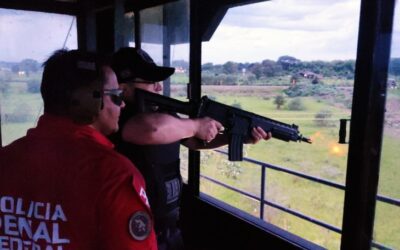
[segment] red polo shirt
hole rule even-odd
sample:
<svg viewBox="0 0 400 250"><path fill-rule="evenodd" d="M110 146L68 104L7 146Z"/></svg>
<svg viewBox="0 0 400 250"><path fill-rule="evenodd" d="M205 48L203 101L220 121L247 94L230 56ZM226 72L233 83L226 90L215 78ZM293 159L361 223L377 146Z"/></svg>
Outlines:
<svg viewBox="0 0 400 250"><path fill-rule="evenodd" d="M29 130L26 136L0 150L0 249L71 249L75 250L106 249L114 250L125 249L157 249L151 213L148 205L143 177L128 159L114 151L111 142L96 130L89 126L77 125L66 119L45 114L40 118L37 128Z"/></svg>

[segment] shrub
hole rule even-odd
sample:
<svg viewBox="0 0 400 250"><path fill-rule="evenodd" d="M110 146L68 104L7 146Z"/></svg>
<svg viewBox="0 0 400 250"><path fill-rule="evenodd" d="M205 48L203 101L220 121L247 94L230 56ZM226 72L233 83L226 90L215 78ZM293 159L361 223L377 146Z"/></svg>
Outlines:
<svg viewBox="0 0 400 250"><path fill-rule="evenodd" d="M303 103L302 99L298 98L296 98L292 100L288 103L288 109L291 110L297 111L304 110L306 109Z"/></svg>
<svg viewBox="0 0 400 250"><path fill-rule="evenodd" d="M286 102L286 101L284 97L285 96L279 95L277 96L276 96L274 100L274 104L277 106L277 109L280 109L282 105L283 106Z"/></svg>
<svg viewBox="0 0 400 250"><path fill-rule="evenodd" d="M309 84L297 84L297 85L290 87L289 88L284 90L284 93L288 95L289 97L308 96L320 96L329 95L333 96L336 95L337 91L335 87L333 86L324 85L320 84L313 85Z"/></svg>
<svg viewBox="0 0 400 250"><path fill-rule="evenodd" d="M203 85L239 85L240 82L244 82L243 81L238 75L216 74L212 74L207 72L203 72L201 80ZM248 84L248 82L245 83Z"/></svg>
<svg viewBox="0 0 400 250"><path fill-rule="evenodd" d="M5 118L6 122L8 122L21 123L31 121L34 117L32 108L27 104L23 103L18 105L17 106L14 110L13 113L7 113L5 114Z"/></svg>
<svg viewBox="0 0 400 250"><path fill-rule="evenodd" d="M224 162L225 163L218 166L217 167L220 173L221 174L225 175L228 178L237 180L242 172L242 168L240 164L241 163L229 161L225 160Z"/></svg>
<svg viewBox="0 0 400 250"><path fill-rule="evenodd" d="M269 96L263 96L262 99L267 101L271 99L270 98Z"/></svg>
<svg viewBox="0 0 400 250"><path fill-rule="evenodd" d="M238 85L239 79L237 76L233 75L227 75L223 81L222 84L225 85Z"/></svg>
<svg viewBox="0 0 400 250"><path fill-rule="evenodd" d="M33 93L39 93L40 91L40 82L37 80L29 80L27 83L27 88L28 92Z"/></svg>
<svg viewBox="0 0 400 250"><path fill-rule="evenodd" d="M331 120L332 116L332 112L329 110L321 110L315 115L315 119L314 121L317 126L322 127L329 127L334 126L333 122Z"/></svg>
<svg viewBox="0 0 400 250"><path fill-rule="evenodd" d="M5 94L3 95L8 95L10 91L10 86L9 82L1 82L0 80L0 93Z"/></svg>
<svg viewBox="0 0 400 250"><path fill-rule="evenodd" d="M210 74L202 74L202 80L201 78L202 85L211 85L215 84L214 80L215 80L214 76L213 76Z"/></svg>

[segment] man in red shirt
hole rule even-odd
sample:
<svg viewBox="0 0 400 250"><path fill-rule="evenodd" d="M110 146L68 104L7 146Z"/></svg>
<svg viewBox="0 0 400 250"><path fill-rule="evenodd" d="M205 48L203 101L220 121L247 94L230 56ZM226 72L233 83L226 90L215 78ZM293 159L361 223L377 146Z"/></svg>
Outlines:
<svg viewBox="0 0 400 250"><path fill-rule="evenodd" d="M95 55L78 51L69 51L61 50L56 52L45 62L41 90L44 103L44 114L40 117L37 127L29 130L25 136L0 150L0 249L53 249L94 250L157 249L152 216L145 190L144 178L129 160L113 150L113 145L105 136L117 130L120 111L125 105L121 98L121 93L114 73L110 67L104 65Z"/></svg>

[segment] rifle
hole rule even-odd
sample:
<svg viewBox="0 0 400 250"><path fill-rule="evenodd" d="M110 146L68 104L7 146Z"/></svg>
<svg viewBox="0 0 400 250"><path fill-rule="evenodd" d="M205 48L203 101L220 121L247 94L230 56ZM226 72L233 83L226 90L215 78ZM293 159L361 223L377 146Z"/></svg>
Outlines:
<svg viewBox="0 0 400 250"><path fill-rule="evenodd" d="M261 127L264 131L273 133L271 137L288 142L294 141L311 143L311 140L303 136L299 133L298 126L294 124L291 125L265 117L227 105L212 100L204 95L198 103L185 102L161 95L139 89L135 89L135 102L140 112L146 112L150 109L155 110L155 109L188 115L195 115L196 118L209 117L220 122L226 129L222 132L228 134L229 138L229 142L228 153L230 161L242 161L243 157L243 142L251 138L251 129L257 126Z"/></svg>

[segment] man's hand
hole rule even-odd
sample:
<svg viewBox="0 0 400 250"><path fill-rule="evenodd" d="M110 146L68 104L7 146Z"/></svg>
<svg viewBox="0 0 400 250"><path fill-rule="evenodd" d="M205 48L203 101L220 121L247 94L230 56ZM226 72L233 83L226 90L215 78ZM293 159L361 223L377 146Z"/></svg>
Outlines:
<svg viewBox="0 0 400 250"><path fill-rule="evenodd" d="M252 130L252 138L248 141L246 143L254 144L258 143L261 139L268 140L272 137L272 136L271 132L265 132L262 128L258 127L254 127Z"/></svg>
<svg viewBox="0 0 400 250"><path fill-rule="evenodd" d="M220 131L223 131L224 128L221 123L208 117L203 117L205 118L200 118L196 119L197 125L197 129L195 133L195 137L205 141L209 143L211 141L215 138Z"/></svg>

